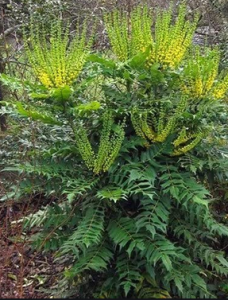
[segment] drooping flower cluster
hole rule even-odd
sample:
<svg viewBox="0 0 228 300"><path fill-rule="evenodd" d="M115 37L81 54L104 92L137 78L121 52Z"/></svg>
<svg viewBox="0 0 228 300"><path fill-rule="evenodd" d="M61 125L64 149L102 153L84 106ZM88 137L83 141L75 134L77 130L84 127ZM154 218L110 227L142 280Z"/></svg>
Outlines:
<svg viewBox="0 0 228 300"><path fill-rule="evenodd" d="M204 132L191 133L187 134L186 129L187 128L183 128L176 140L173 143L175 149L174 150L173 155L176 156L184 154L191 150L202 140L204 136Z"/></svg>
<svg viewBox="0 0 228 300"><path fill-rule="evenodd" d="M190 133L185 127L179 128L179 119L185 110L187 105L186 98L182 98L173 113L168 115L161 105L160 110L154 113L159 117L148 114L148 111L141 112L136 108L134 108L131 114L131 121L137 135L143 138L145 147L149 147L153 143L157 142L162 143L167 139L170 134L176 134L177 138L173 141L174 149L173 155L180 155L186 153L192 149L200 142L204 135L203 132L198 132Z"/></svg>

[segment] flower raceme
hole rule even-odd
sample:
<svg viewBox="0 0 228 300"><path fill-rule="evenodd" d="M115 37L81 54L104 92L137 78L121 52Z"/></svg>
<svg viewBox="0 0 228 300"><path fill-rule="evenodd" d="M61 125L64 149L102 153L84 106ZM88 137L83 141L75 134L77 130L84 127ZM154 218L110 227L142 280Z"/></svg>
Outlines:
<svg viewBox="0 0 228 300"><path fill-rule="evenodd" d="M88 137L86 129L81 125L75 134L76 141L79 152L88 169L92 170L94 174L99 174L108 170L115 160L119 153L125 135L124 126L124 122L120 125L116 125L115 132L112 133L112 129L114 122L111 112L105 111L103 118L103 127L101 133L100 140L97 155L93 150Z"/></svg>
<svg viewBox="0 0 228 300"><path fill-rule="evenodd" d="M143 8L138 7L132 11L131 15L129 17L127 14L117 10L113 11L115 12L105 14L104 17L106 28L112 49L114 53L120 61L126 61L139 52L145 50L148 45L152 43L151 27L152 25L152 17L147 7Z"/></svg>
<svg viewBox="0 0 228 300"><path fill-rule="evenodd" d="M85 23L83 24L83 28L80 34L78 29L77 33L71 42L69 39L69 27L63 28L61 21L57 21L51 25L50 38L46 38L47 34L46 30L42 27L35 25L31 22L29 38L25 35L24 39L26 52L30 63L39 81L47 88L60 88L66 86L71 86L74 80L77 78L81 71L88 55L91 42L91 38L87 43L86 38L87 28Z"/></svg>
<svg viewBox="0 0 228 300"><path fill-rule="evenodd" d="M211 97L215 99L222 99L225 95L228 88L228 74L223 79L219 76L218 72L220 56L219 51L216 49L210 50L212 49L205 48L203 54L197 46L187 59L182 76L182 82L183 80L182 88L183 92L187 95L195 99L199 99L207 97Z"/></svg>
<svg viewBox="0 0 228 300"><path fill-rule="evenodd" d="M178 15L173 25L172 20L172 7L167 11L158 14L155 24L154 34L152 34L152 15L148 8L144 8L138 7L133 10L129 16L125 13L117 11L107 14L104 16L107 31L112 48L114 53L120 61L125 61L140 52L144 52L151 45L151 50L147 59L147 65L149 66L156 62L160 63L165 66L173 68L177 67L183 59L191 43L197 23L198 17L195 18L193 22L186 21L186 6L181 4Z"/></svg>
<svg viewBox="0 0 228 300"><path fill-rule="evenodd" d="M217 83L212 91L212 94L215 99L223 99L228 90L228 73L221 81Z"/></svg>
<svg viewBox="0 0 228 300"><path fill-rule="evenodd" d="M155 29L154 40L152 44L152 48L151 55L148 61L151 64L155 62L158 62L168 67L175 68L179 66L191 44L192 40L197 25L198 19L197 14L193 22L186 21L187 10L185 5L180 5L178 15L174 23L172 23L172 7L168 10L158 14L155 25Z"/></svg>
<svg viewBox="0 0 228 300"><path fill-rule="evenodd" d="M197 132L191 133L183 126L180 130L178 123L179 119L185 110L187 103L186 98L182 98L172 115L168 116L162 106L160 107L159 112L155 115L159 115L157 117L150 114L146 111L140 112L136 107L132 110L131 117L132 124L137 135L144 140L144 144L147 148L151 146L151 143L157 143L155 142L163 143L167 139L170 134L176 134L176 138L173 142L174 150L172 154L174 156L181 155L191 150L201 141L204 136L204 132Z"/></svg>

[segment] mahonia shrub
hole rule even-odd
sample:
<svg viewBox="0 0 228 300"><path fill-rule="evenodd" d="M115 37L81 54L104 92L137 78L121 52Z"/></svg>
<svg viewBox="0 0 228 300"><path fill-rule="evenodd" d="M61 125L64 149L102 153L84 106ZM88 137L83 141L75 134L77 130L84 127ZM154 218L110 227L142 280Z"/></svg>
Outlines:
<svg viewBox="0 0 228 300"><path fill-rule="evenodd" d="M34 193L54 194L58 200L24 219L24 229L29 230L35 226L41 229L34 237L34 247L56 252L56 260L65 262L66 266L55 295L66 296L74 294L99 298L168 298L173 297L202 298L215 297L228 273L228 262L225 252L218 247L220 239L228 236L228 229L224 220L214 217L213 206L219 199L210 194L208 162L228 180L223 151L225 140L227 136L225 119L227 108L226 100L228 87L227 72L219 70L219 53L217 49L193 47L192 40L197 24L197 15L192 21L186 19L187 11L185 6L181 4L177 17L173 18L172 8L153 17L148 8L137 7L128 15L120 11L115 11L103 16L113 53L109 57L103 53L89 53L92 38L87 38L85 25L80 34L79 30L69 44L68 33L59 22L53 25L49 36L32 24L29 39L25 37L25 47L29 60L40 84L10 78L6 75L1 76L2 83L19 88L25 85L30 97L30 102L14 102L10 105L19 116L45 124L55 136L42 150L31 152L32 160L26 164L18 163L12 169L24 173L27 181L21 187L22 194L32 188ZM216 181L220 177L215 173Z"/></svg>

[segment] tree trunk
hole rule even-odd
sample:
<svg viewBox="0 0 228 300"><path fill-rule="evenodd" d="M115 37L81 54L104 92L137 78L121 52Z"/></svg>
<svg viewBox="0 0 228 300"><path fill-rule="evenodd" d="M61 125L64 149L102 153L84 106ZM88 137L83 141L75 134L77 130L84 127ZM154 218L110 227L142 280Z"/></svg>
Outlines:
<svg viewBox="0 0 228 300"><path fill-rule="evenodd" d="M2 48L3 39L2 41L0 37L0 73L3 73L5 68L5 66L2 53ZM0 114L0 125L1 131L5 131L7 130L7 126L6 117L4 114ZM3 101L3 87L0 80L0 109L1 107L1 101ZM1 37L4 33L4 28L3 24L0 24L0 35ZM1 11L1 16L3 16L3 8ZM2 21L3 23L3 20Z"/></svg>

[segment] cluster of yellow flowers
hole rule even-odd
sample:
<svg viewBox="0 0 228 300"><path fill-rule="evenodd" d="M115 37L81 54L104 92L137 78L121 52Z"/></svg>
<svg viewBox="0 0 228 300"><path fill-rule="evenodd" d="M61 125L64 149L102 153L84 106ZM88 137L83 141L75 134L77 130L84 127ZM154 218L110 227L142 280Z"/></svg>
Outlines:
<svg viewBox="0 0 228 300"><path fill-rule="evenodd" d="M200 142L204 135L202 132L191 133L187 132L185 127L181 129L178 127L179 119L185 110L187 105L187 101L184 96L179 102L178 106L175 109L169 116L162 106L154 114L159 117L156 119L150 114L149 116L148 111L140 111L136 107L132 109L131 118L132 124L134 128L137 135L144 139L144 146L149 147L151 143L156 142L164 142L170 134L175 133L177 136L173 143L175 149L174 150L173 155L180 155L186 153L192 149Z"/></svg>
<svg viewBox="0 0 228 300"><path fill-rule="evenodd" d="M82 69L87 57L89 48L91 44L91 39L86 43L86 25L85 23L81 34L78 33L69 44L69 33L68 26L64 31L61 21L52 24L50 38L49 40L46 39L47 33L43 27L42 28L38 25L31 24L30 33L30 39L25 38L25 47L27 54L29 60L39 81L47 88L58 88L72 85L73 81L77 78Z"/></svg>
<svg viewBox="0 0 228 300"><path fill-rule="evenodd" d="M184 154L193 149L202 139L204 135L203 132L200 132L192 134L187 134L187 132L186 128L183 128L176 139L177 140L174 140L173 144L175 148L173 154L173 156L176 156Z"/></svg>
<svg viewBox="0 0 228 300"><path fill-rule="evenodd" d="M222 81L217 83L212 91L212 96L217 99L221 99L224 98L225 95L228 90L228 74L227 74Z"/></svg>
<svg viewBox="0 0 228 300"><path fill-rule="evenodd" d="M54 86L50 78L47 73L41 70L37 70L36 73L37 76L39 80L44 86L48 88L52 88Z"/></svg>
<svg viewBox="0 0 228 300"><path fill-rule="evenodd" d="M188 58L185 65L184 70L182 74L182 89L184 93L193 98L200 100L201 98L210 97L217 99L222 99L225 95L228 89L228 74L222 80L220 75L218 77L218 72L220 55L217 49L212 50L207 48L204 49L204 53L201 53L200 49L196 47L194 51Z"/></svg>
<svg viewBox="0 0 228 300"><path fill-rule="evenodd" d="M153 124L148 116L148 112L147 111L140 113L135 107L132 111L131 118L132 124L134 128L137 135L143 138L145 147L149 148L152 142L164 142L171 133L177 133L177 138L173 141L174 149L172 155L175 156L181 155L191 150L201 141L204 136L204 132L190 133L187 132L186 128L182 128L180 132L178 126L178 118L183 111L184 111L186 102L185 101L181 101L180 105L173 114L166 120L165 112L161 108L159 115L158 121Z"/></svg>
<svg viewBox="0 0 228 300"><path fill-rule="evenodd" d="M142 8L138 7L136 7L132 12L130 18L130 26L129 35L128 39L130 44L130 51L129 55L130 57L146 50L149 45L152 45L153 41L152 32L151 34L152 20L152 15L150 11L149 11L147 7Z"/></svg>
<svg viewBox="0 0 228 300"><path fill-rule="evenodd" d="M73 70L68 70L70 69L65 67L61 69L58 65L52 65L53 70L51 74L48 69L45 70L39 69L38 70L36 66L35 72L39 80L45 87L50 88L56 88L63 87L67 85L69 86L72 85L73 81L77 78L82 69L84 63L86 59L85 55L84 54L84 58L77 62L77 67ZM63 59L68 59L67 56Z"/></svg>
<svg viewBox="0 0 228 300"><path fill-rule="evenodd" d="M149 63L151 64L155 62L158 62L166 66L173 68L177 67L183 59L191 43L198 19L196 16L195 20L191 23L190 21L185 21L186 13L186 9L185 5L181 5L179 11L177 18L174 24L172 24L172 10L171 8L167 11L160 14L157 19L155 26L155 34L154 41L152 44L152 48L150 57L148 59Z"/></svg>
<svg viewBox="0 0 228 300"><path fill-rule="evenodd" d="M101 134L100 141L97 154L93 150L87 135L86 129L82 125L78 130L75 135L78 149L81 156L88 168L88 169L92 170L94 174L99 174L99 173L108 171L108 170L118 155L125 135L124 126L124 122L120 125L116 125L116 131L112 134L112 128L114 121L110 112L106 111L103 117L103 128Z"/></svg>
<svg viewBox="0 0 228 300"><path fill-rule="evenodd" d="M125 61L144 49L149 45L147 44L152 42L151 29L152 19L147 7L142 8L138 7L132 11L130 17L125 13L115 10L114 12L105 14L104 17L106 28L112 49L115 54L120 61Z"/></svg>
<svg viewBox="0 0 228 300"><path fill-rule="evenodd" d="M105 15L105 19L106 27L113 51L120 61L125 61L140 52L144 52L150 45L151 50L147 60L147 65L149 66L155 62L158 62L162 64L173 68L179 65L191 43L192 39L197 23L198 17L192 22L185 20L187 10L185 5L180 5L179 13L175 23L172 25L172 8L165 12L159 14L155 24L154 37L151 30L152 24L152 16L148 8L143 8L137 7L131 12L130 17L126 14L116 11L112 13Z"/></svg>

